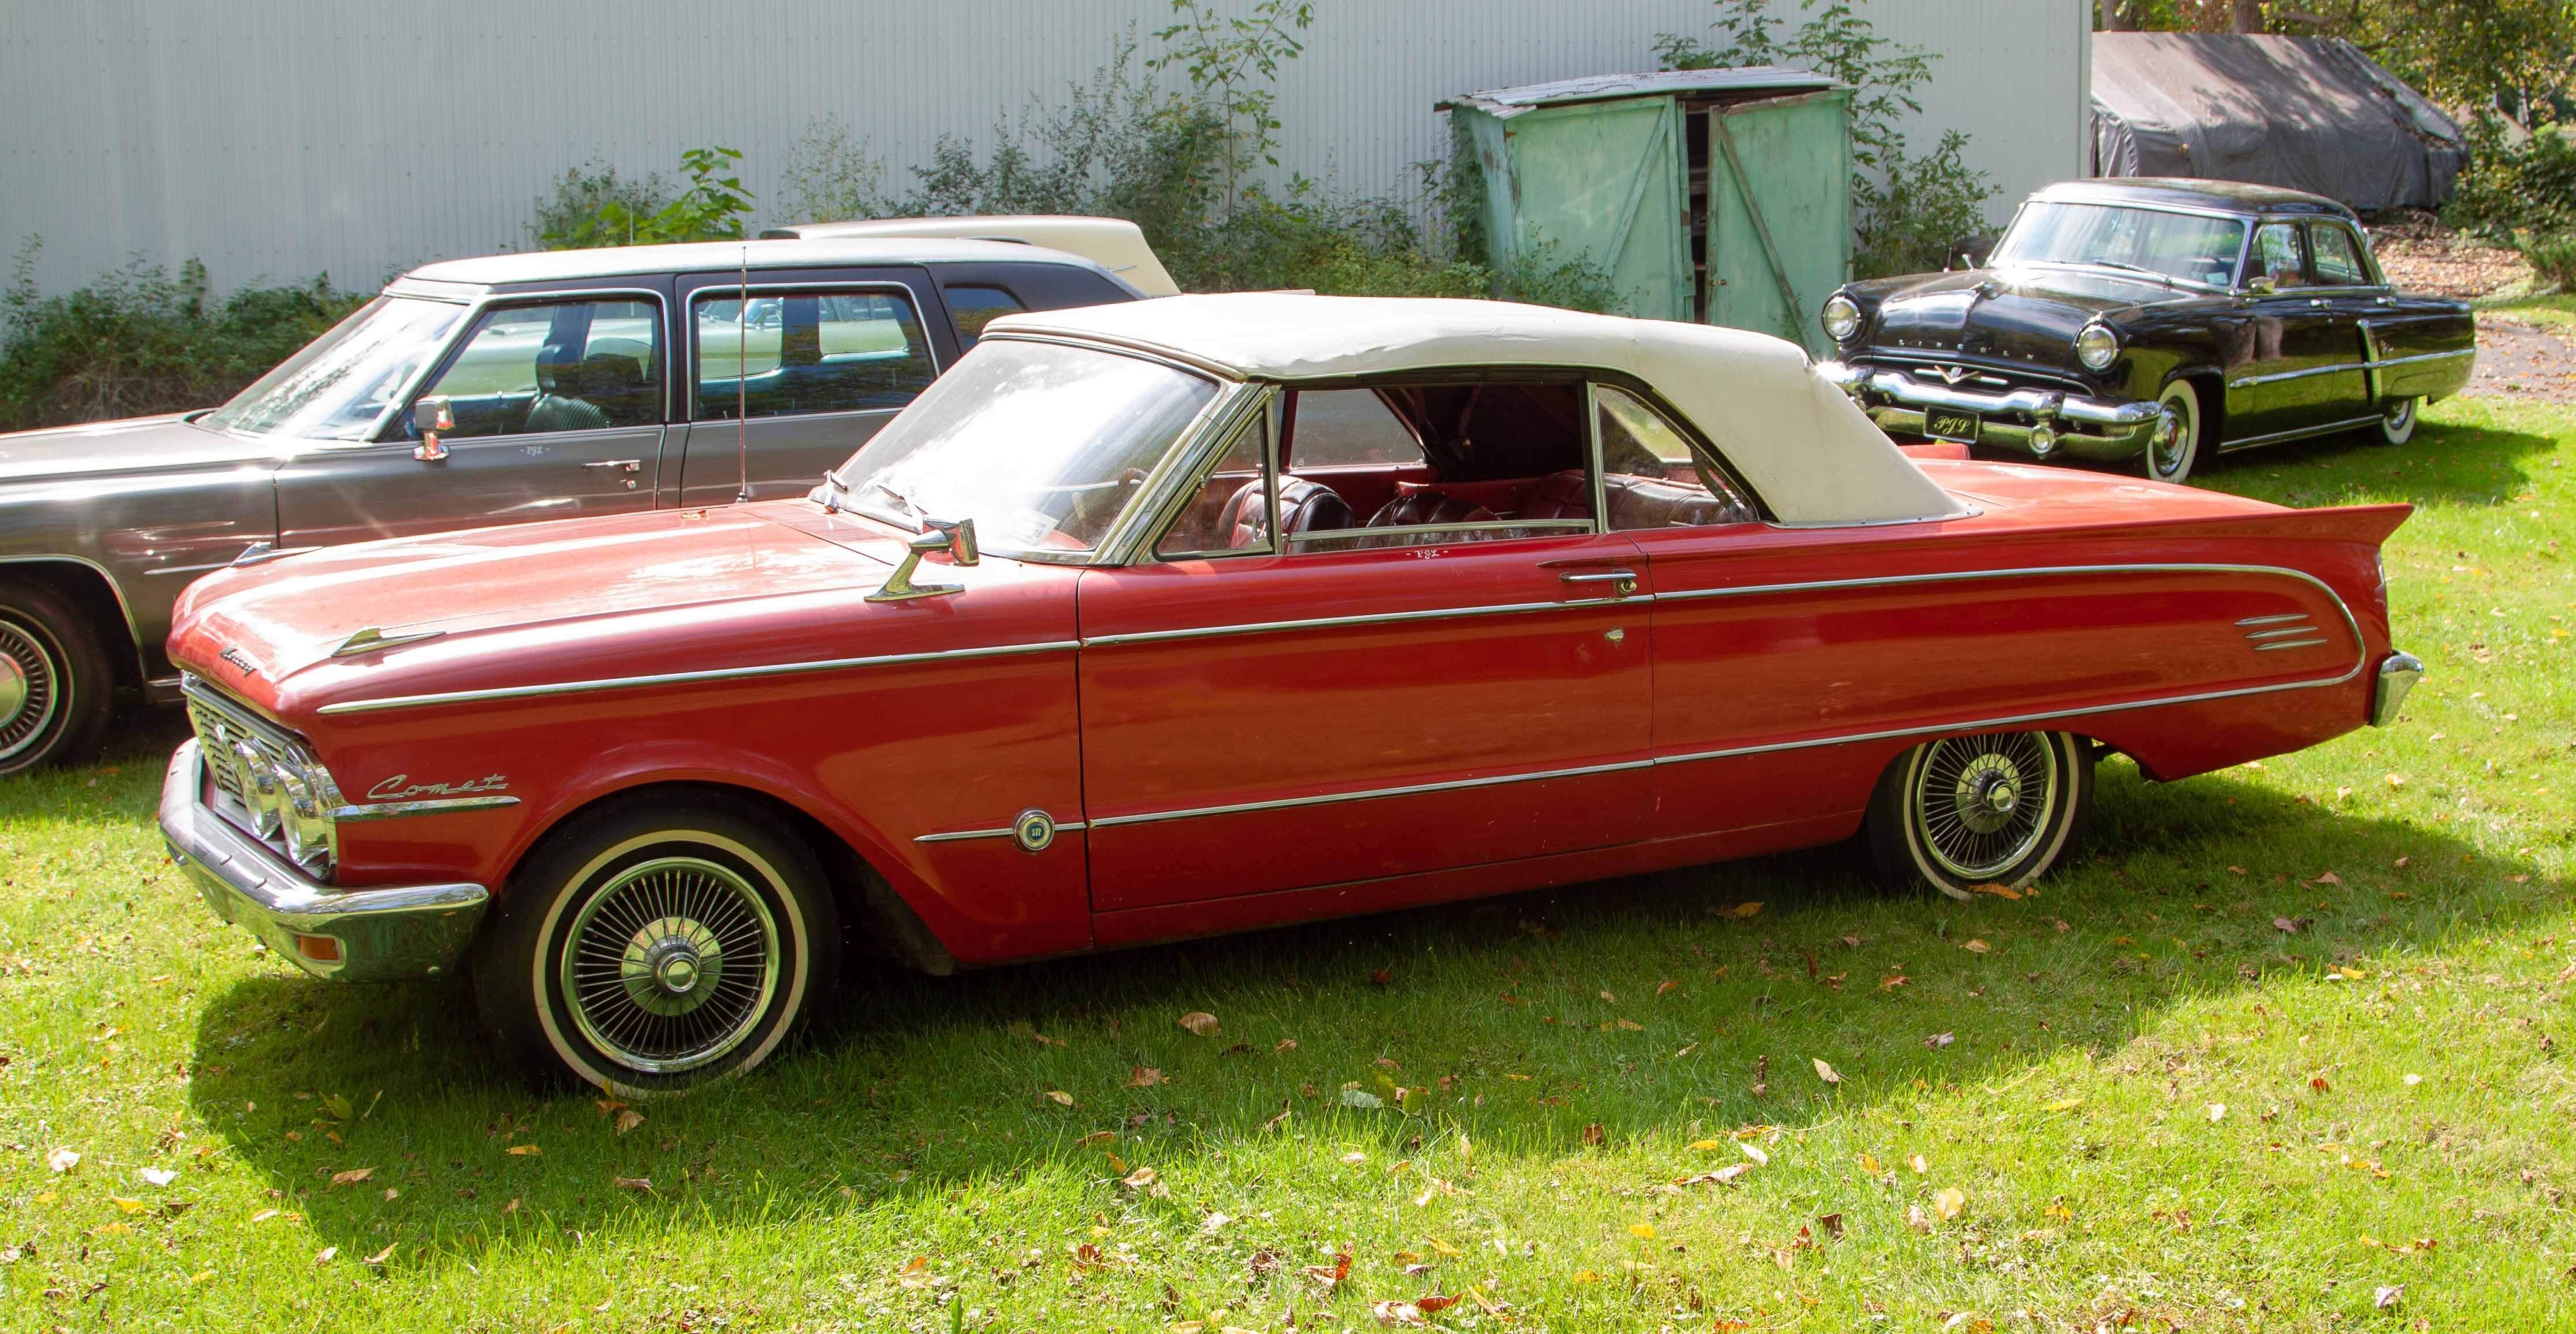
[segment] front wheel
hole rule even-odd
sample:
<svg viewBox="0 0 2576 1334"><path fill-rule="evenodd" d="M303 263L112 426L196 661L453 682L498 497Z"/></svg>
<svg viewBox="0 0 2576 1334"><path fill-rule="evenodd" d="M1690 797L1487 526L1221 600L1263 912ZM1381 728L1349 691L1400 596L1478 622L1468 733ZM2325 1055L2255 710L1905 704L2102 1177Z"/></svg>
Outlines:
<svg viewBox="0 0 2576 1334"><path fill-rule="evenodd" d="M2203 435L2203 414L2196 388L2187 380L2177 380L2166 386L2159 398L2160 420L2151 435L2144 458L2146 474L2153 480L2175 483L2185 482L2197 464Z"/></svg>
<svg viewBox="0 0 2576 1334"><path fill-rule="evenodd" d="M2018 888L2045 873L2074 845L2091 798L2093 765L2090 744L2063 732L1998 732L1938 739L1913 748L1891 765L1873 794L1864 834L1879 878L1894 888L1926 883L1954 897L1965 898L1975 886L1993 883Z"/></svg>
<svg viewBox="0 0 2576 1334"><path fill-rule="evenodd" d="M2383 414L2376 428L2380 441L2391 446L2407 444L2415 432L2418 419L2418 399L2404 398L2383 405Z"/></svg>
<svg viewBox="0 0 2576 1334"><path fill-rule="evenodd" d="M114 671L102 639L80 607L47 586L0 580L0 776L87 758L96 751L113 712Z"/></svg>
<svg viewBox="0 0 2576 1334"><path fill-rule="evenodd" d="M668 1094L749 1070L767 1058L807 1014L819 1011L834 983L839 926L822 870L802 842L755 808L716 797L632 806L581 817L556 835L514 876L473 961L478 1009L503 1053L537 1072L562 1071L626 1097Z"/></svg>

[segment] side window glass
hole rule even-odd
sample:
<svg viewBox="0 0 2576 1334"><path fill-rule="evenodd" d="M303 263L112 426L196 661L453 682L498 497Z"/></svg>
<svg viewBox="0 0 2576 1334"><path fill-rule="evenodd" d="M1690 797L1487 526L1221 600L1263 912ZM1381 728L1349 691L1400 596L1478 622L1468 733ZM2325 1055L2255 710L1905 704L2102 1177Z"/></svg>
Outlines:
<svg viewBox="0 0 2576 1334"><path fill-rule="evenodd" d="M2309 228L2318 283L2328 286L2366 286L2375 283L2351 233L2346 229L2336 224L2317 224Z"/></svg>
<svg viewBox="0 0 2576 1334"><path fill-rule="evenodd" d="M746 303L722 289L700 293L692 302L698 374L693 420L732 420L740 406L752 419L797 414L900 409L936 377L920 318L907 293L895 289L861 288L845 290L754 291Z"/></svg>
<svg viewBox="0 0 2576 1334"><path fill-rule="evenodd" d="M2294 224L2272 223L2259 228L2254 237L2250 277L2267 277L2277 289L2286 289L2308 285L2305 273L2305 249L2300 228Z"/></svg>
<svg viewBox="0 0 2576 1334"><path fill-rule="evenodd" d="M1267 411L1240 429L1155 548L1156 556L1167 561L1268 553L1274 548L1269 527L1269 506L1264 481L1267 469L1268 442L1275 428L1278 402L1275 396Z"/></svg>
<svg viewBox="0 0 2576 1334"><path fill-rule="evenodd" d="M1425 456L1417 440L1374 391L1365 389L1298 392L1289 464L1299 469L1362 466L1398 466L1422 464Z"/></svg>
<svg viewBox="0 0 2576 1334"><path fill-rule="evenodd" d="M943 286L942 292L953 320L961 350L971 348L980 338L986 326L995 318L1029 309L1014 294L998 286L976 285Z"/></svg>
<svg viewBox="0 0 2576 1334"><path fill-rule="evenodd" d="M451 439L656 425L661 421L658 307L652 302L621 300L506 307L485 312L456 357L425 394L447 397L456 418Z"/></svg>
<svg viewBox="0 0 2576 1334"><path fill-rule="evenodd" d="M1633 394L1614 386L1596 385L1595 396L1603 462L1605 503L1612 530L1721 526L1759 521L1759 513L1748 497L1657 410Z"/></svg>

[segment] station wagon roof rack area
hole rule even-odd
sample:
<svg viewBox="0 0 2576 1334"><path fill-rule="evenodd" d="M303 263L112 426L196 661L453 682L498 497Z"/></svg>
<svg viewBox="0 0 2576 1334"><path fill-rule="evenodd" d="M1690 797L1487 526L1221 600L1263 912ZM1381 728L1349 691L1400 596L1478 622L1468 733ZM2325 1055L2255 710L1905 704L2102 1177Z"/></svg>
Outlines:
<svg viewBox="0 0 2576 1334"><path fill-rule="evenodd" d="M791 267L860 267L938 263L1039 263L1082 267L1098 271L1132 293L1137 289L1094 260L1066 252L1004 241L881 237L784 238L515 253L436 262L413 269L397 282L429 282L491 287L681 272L702 272Z"/></svg>

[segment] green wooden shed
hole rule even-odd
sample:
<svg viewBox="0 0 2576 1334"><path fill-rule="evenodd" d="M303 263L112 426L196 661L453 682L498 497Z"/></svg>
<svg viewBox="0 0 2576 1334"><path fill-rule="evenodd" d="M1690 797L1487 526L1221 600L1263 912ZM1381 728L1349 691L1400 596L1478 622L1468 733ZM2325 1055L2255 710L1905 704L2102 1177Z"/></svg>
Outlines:
<svg viewBox="0 0 2576 1334"><path fill-rule="evenodd" d="M1556 257L1587 260L1610 275L1625 314L1726 325L1788 337L1821 355L1826 349L1814 312L1848 274L1851 244L1849 88L1824 75L1774 66L1593 77L1472 93L1443 102L1481 167L1483 224L1491 257L1499 265L1551 246Z"/></svg>

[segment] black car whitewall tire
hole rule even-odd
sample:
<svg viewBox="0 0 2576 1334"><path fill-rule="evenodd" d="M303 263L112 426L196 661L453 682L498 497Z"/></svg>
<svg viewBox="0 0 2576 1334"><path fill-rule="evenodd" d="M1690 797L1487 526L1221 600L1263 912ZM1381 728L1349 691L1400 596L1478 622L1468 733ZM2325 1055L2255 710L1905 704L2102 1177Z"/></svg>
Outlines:
<svg viewBox="0 0 2576 1334"><path fill-rule="evenodd" d="M2392 445L2404 445L2411 439L2416 430L2419 414L2419 400L2410 397L2395 400L2383 405L2383 415L2376 429L2381 442Z"/></svg>
<svg viewBox="0 0 2576 1334"><path fill-rule="evenodd" d="M78 606L42 584L0 579L0 777L52 764L84 759L95 752L113 712L114 674L106 649Z"/></svg>
<svg viewBox="0 0 2576 1334"><path fill-rule="evenodd" d="M753 807L717 798L629 806L579 818L553 836L515 875L477 946L473 975L478 1005L498 1047L536 1073L567 1072L587 1083L630 1097L669 1094L752 1069L772 1055L803 1019L825 1005L835 980L839 926L822 869L801 840Z"/></svg>
<svg viewBox="0 0 2576 1334"><path fill-rule="evenodd" d="M1863 832L1878 876L1893 888L1926 883L1955 897L1965 897L1978 884L2026 885L2056 864L2077 841L2091 797L2093 754L2090 742L2063 732L1997 732L1936 739L1913 748L1888 767L1872 797Z"/></svg>
<svg viewBox="0 0 2576 1334"><path fill-rule="evenodd" d="M2204 417L2196 388L2189 380L2177 380L2166 386L2157 400L2163 415L2150 439L2144 457L2145 474L2153 480L2177 483L2185 481L2196 467L2202 444Z"/></svg>

